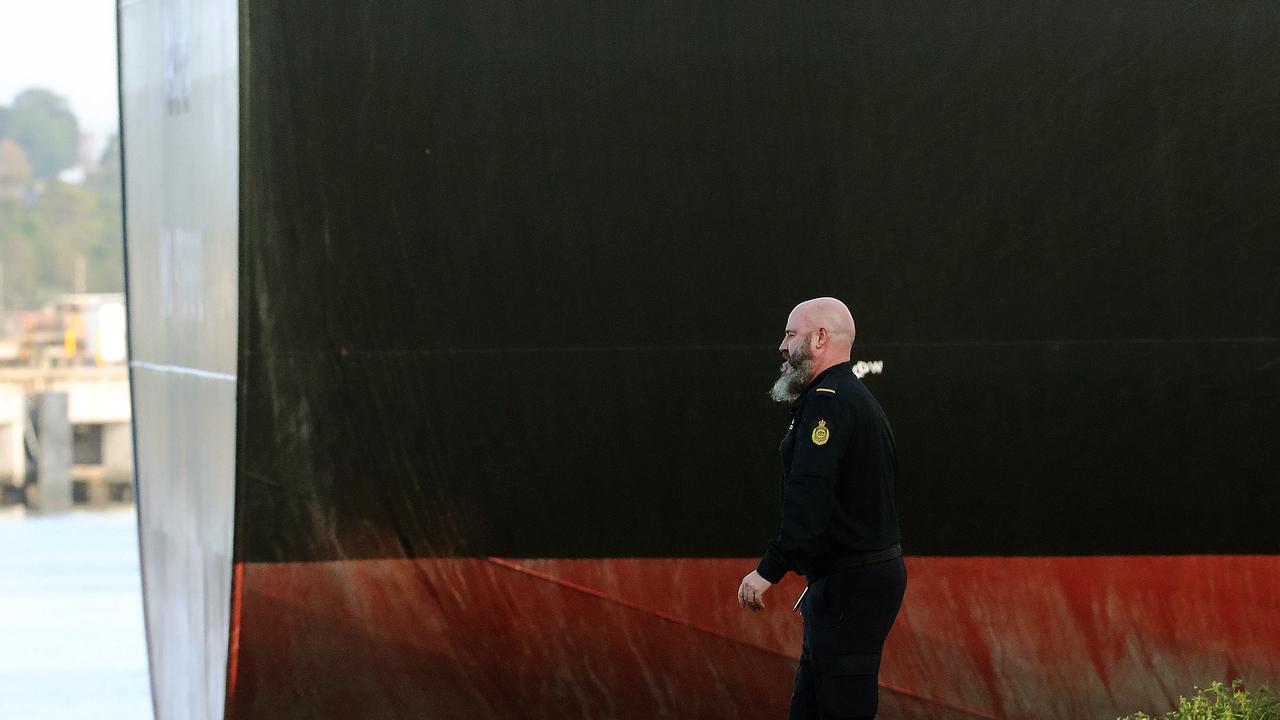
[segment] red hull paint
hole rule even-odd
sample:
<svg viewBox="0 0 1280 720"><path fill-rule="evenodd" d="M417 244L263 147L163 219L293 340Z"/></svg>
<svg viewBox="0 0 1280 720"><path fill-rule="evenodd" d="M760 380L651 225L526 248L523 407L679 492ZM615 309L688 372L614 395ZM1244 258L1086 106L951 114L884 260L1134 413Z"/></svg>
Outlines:
<svg viewBox="0 0 1280 720"><path fill-rule="evenodd" d="M233 720L285 717L438 718L784 718L800 637L800 618L789 611L803 583L791 576L766 596L767 610L755 615L736 607L737 582L755 563L748 559L491 559L348 560L322 563L249 564L236 567L227 711ZM1075 557L1071 558L908 558L909 585L903 611L884 651L881 718L939 719L972 717L1098 719L1138 709L1164 709L1195 684L1239 675L1253 683L1280 678L1280 556Z"/></svg>

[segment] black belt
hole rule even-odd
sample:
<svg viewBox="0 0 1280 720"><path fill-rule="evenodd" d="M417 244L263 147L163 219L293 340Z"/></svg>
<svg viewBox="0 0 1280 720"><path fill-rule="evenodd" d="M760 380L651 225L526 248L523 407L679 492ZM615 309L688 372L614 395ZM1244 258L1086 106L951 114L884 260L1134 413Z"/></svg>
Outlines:
<svg viewBox="0 0 1280 720"><path fill-rule="evenodd" d="M890 547L875 551L850 555L839 558L826 567L822 573L807 579L811 581L834 574L841 571L852 569L875 563L900 558L903 554L901 544L895 544Z"/></svg>

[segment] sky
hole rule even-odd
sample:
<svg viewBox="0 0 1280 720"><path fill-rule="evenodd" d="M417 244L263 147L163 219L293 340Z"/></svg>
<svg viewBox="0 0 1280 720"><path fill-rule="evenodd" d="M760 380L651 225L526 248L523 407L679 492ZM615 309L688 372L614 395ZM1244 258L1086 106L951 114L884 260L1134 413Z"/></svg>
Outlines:
<svg viewBox="0 0 1280 720"><path fill-rule="evenodd" d="M19 92L30 87L45 87L67 98L84 131L94 133L99 144L118 127L117 73L115 0L0 0L0 104L8 105Z"/></svg>

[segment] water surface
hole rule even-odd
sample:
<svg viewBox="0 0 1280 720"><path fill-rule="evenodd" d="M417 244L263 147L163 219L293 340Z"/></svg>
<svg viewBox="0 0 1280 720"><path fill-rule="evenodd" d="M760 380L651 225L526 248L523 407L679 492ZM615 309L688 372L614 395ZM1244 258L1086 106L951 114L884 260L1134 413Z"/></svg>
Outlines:
<svg viewBox="0 0 1280 720"><path fill-rule="evenodd" d="M21 510L0 510L0 718L30 720L109 718L113 720L142 720L152 718L141 596L135 513L132 508L102 511L80 511L48 516L25 515Z"/></svg>

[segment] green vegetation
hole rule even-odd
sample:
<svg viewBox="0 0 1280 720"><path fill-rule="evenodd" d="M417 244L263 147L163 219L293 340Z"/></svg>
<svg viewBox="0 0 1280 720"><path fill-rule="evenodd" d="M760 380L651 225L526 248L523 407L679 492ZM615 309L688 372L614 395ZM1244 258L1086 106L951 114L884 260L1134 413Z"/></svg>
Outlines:
<svg viewBox="0 0 1280 720"><path fill-rule="evenodd" d="M9 136L23 148L35 179L41 180L51 178L61 171L77 164L79 157L80 137L79 124L64 98L50 91L42 89L28 89L16 96L11 106L0 113L0 137Z"/></svg>
<svg viewBox="0 0 1280 720"><path fill-rule="evenodd" d="M1116 720L1280 720L1280 701L1268 685L1261 685L1253 692L1246 690L1242 682L1236 679L1228 689L1223 683L1215 681L1206 689L1200 689L1191 697L1179 697L1178 708L1164 715L1154 716L1141 712Z"/></svg>
<svg viewBox="0 0 1280 720"><path fill-rule="evenodd" d="M98 165L80 185L57 181L57 173L78 163L80 141L78 123L62 98L47 90L27 90L17 96L10 107L0 106L0 279L3 289L0 305L6 309L37 307L59 294L76 291L79 279L88 292L119 292L123 287L123 276L119 142L113 136ZM77 266L83 267L83 276L77 279Z"/></svg>

